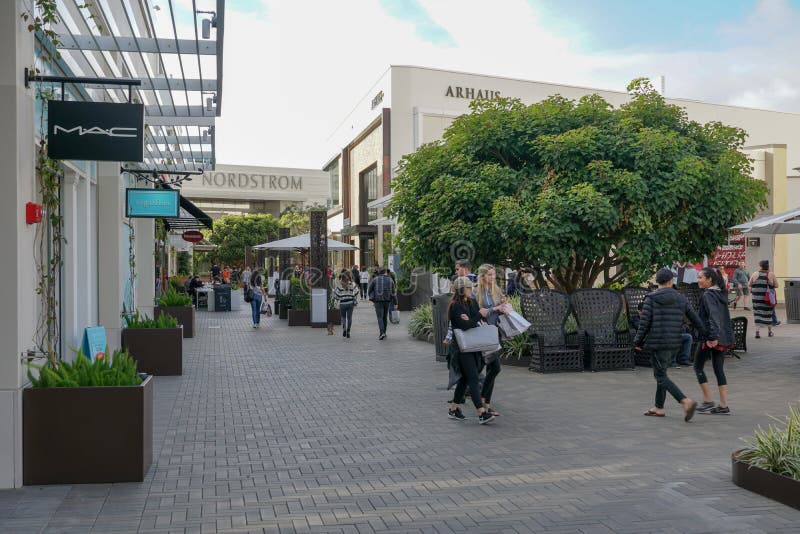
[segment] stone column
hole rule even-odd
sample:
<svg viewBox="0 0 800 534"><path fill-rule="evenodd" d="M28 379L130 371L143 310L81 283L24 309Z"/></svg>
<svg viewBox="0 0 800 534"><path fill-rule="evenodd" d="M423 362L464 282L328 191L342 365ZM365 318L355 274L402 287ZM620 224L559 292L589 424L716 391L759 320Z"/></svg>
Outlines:
<svg viewBox="0 0 800 534"><path fill-rule="evenodd" d="M155 232L155 219L134 219L134 224L136 236L135 244L136 264L136 278L135 301L136 306L142 313L152 317L154 309L155 287ZM161 289L166 292L166 287Z"/></svg>
<svg viewBox="0 0 800 534"><path fill-rule="evenodd" d="M310 248L309 255L311 291L311 322L313 327L322 327L327 326L328 279L327 274L328 263L327 234L327 212L322 210L312 210L310 214Z"/></svg>
<svg viewBox="0 0 800 534"><path fill-rule="evenodd" d="M292 273L292 267L290 264L290 251L279 251L278 257L281 283L281 293L288 291L288 281ZM289 237L289 228L279 228L279 239L285 239Z"/></svg>
<svg viewBox="0 0 800 534"><path fill-rule="evenodd" d="M125 286L124 274L127 270L128 254L128 239L123 239L124 189L119 172L120 164L115 162L99 162L98 167L98 182L97 186L98 206L98 273L99 289L98 293L99 323L106 328L107 339L110 351L119 348L122 322L121 316Z"/></svg>
<svg viewBox="0 0 800 534"><path fill-rule="evenodd" d="M32 341L37 318L38 301L33 253L36 225L25 225L25 202L38 202L35 184L34 87L25 88L23 80L24 68L34 63L34 38L19 17L29 6L31 2L22 0L8 0L0 3L0 116L4 122L0 133L0 174L3 178L3 188L0 197L0 272L4 273L6 283L0 284L0 338L3 342L0 352L0 489L22 486L21 386L26 383L25 366L21 364L21 354L33 347Z"/></svg>

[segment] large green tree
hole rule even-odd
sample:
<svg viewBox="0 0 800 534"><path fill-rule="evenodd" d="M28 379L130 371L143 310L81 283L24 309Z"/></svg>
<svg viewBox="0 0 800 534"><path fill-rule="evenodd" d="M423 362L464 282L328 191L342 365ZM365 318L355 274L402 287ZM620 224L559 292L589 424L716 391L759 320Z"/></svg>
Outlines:
<svg viewBox="0 0 800 534"><path fill-rule="evenodd" d="M218 262L224 264L243 264L245 257L245 248L277 239L279 224L275 217L269 214L249 214L247 215L226 215L214 221L214 226L209 239L217 247L214 252L214 259Z"/></svg>
<svg viewBox="0 0 800 534"><path fill-rule="evenodd" d="M398 240L405 266L423 265L449 272L455 258L464 257L511 267L531 267L540 286L551 284L562 290L642 281L656 268L674 260L695 260L713 251L728 235L727 228L751 217L766 203L766 186L750 177L751 163L740 151L746 137L744 130L715 122L703 124L688 120L684 109L666 103L646 79L636 79L629 85L630 101L616 109L598 95L588 95L575 102L557 95L528 107L514 99L477 100L472 103L471 112L456 119L440 141L428 144L401 160L401 170L393 184L394 195L387 210L400 220Z"/></svg>

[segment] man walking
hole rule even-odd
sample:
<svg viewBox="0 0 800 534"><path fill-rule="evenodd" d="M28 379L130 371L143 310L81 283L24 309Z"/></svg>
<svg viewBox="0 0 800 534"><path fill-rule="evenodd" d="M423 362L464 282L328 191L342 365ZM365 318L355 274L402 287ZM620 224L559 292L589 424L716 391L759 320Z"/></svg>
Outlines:
<svg viewBox="0 0 800 534"><path fill-rule="evenodd" d="M387 275L387 269L382 266L378 268L378 273L369 284L367 293L368 293L369 300L373 302L376 312L380 334L378 339L382 340L386 338L386 332L389 310L392 302L396 300L396 286L394 281L391 277Z"/></svg>
<svg viewBox="0 0 800 534"><path fill-rule="evenodd" d="M702 321L686 299L672 287L673 273L668 269L660 269L656 275L657 290L647 295L643 303L639 326L634 341L635 350L645 350L650 352L654 376L657 384L654 407L644 412L645 416L665 417L664 404L667 391L681 404L684 411L684 419L687 423L693 416L698 406L696 402L685 396L678 386L669 379L667 371L675 354L680 348L683 321L686 316L699 331L705 330Z"/></svg>
<svg viewBox="0 0 800 534"><path fill-rule="evenodd" d="M736 309L740 299L743 299L743 304L744 310L751 310L748 306L748 298L750 293L749 286L750 273L746 270L746 264L744 261L740 261L738 266L733 275L733 283L736 290L736 298L733 305L733 309Z"/></svg>

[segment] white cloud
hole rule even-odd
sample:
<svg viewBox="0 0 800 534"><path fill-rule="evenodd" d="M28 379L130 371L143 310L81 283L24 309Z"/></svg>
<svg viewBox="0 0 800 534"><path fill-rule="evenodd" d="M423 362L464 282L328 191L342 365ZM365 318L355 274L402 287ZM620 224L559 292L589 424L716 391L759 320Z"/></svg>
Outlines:
<svg viewBox="0 0 800 534"><path fill-rule="evenodd" d="M331 155L325 151L327 137L390 64L410 64L546 81L622 90L632 78L643 75L666 74L667 96L785 110L800 110L800 97L797 90L800 74L785 62L800 43L794 28L800 27L798 15L785 0L762 0L743 23L721 27L720 34L736 46L718 51L686 51L652 54L585 54L577 52L570 37L557 34L545 26L536 10L525 0L484 1L476 0L419 0L434 22L452 35L455 47L437 47L419 36L413 24L389 17L376 0L337 2L302 0L264 0L265 14L239 13L234 2L229 2L226 14L223 114L217 125L217 162L318 168Z"/></svg>

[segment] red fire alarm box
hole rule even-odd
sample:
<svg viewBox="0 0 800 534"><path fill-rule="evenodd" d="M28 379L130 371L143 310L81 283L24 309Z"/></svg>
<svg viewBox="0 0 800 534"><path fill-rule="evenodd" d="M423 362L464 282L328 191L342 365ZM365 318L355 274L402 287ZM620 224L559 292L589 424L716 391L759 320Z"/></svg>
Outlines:
<svg viewBox="0 0 800 534"><path fill-rule="evenodd" d="M42 219L42 206L36 203L28 202L26 205L26 223L29 224L40 223Z"/></svg>

